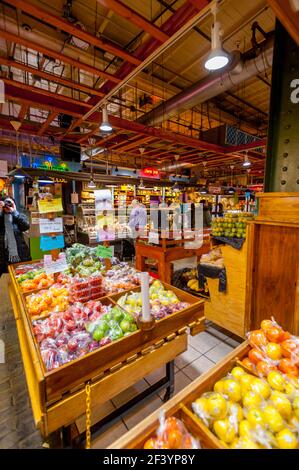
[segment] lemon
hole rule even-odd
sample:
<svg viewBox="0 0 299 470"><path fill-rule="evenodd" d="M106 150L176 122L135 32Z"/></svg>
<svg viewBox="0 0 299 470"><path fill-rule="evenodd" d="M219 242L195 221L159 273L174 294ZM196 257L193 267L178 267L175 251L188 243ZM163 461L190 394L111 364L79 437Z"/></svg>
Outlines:
<svg viewBox="0 0 299 470"><path fill-rule="evenodd" d="M272 405L268 405L264 408L263 413L265 423L272 432L276 433L280 431L284 428L284 422L282 417L278 411Z"/></svg>
<svg viewBox="0 0 299 470"><path fill-rule="evenodd" d="M242 393L243 394L248 391L250 390L251 384L253 380L256 377L254 377L249 374L245 373L246 374L241 375L239 380L241 385Z"/></svg>
<svg viewBox="0 0 299 470"><path fill-rule="evenodd" d="M222 393L223 393L224 385L224 380L220 380L218 381L214 384L214 388L213 388L215 392Z"/></svg>
<svg viewBox="0 0 299 470"><path fill-rule="evenodd" d="M278 391L284 391L286 383L281 373L277 371L270 371L267 377L267 380L270 386L274 389Z"/></svg>
<svg viewBox="0 0 299 470"><path fill-rule="evenodd" d="M235 379L240 380L240 377L245 374L245 372L243 368L237 366L232 369L231 373Z"/></svg>
<svg viewBox="0 0 299 470"><path fill-rule="evenodd" d="M299 397L296 397L293 402L293 408L295 416L299 419Z"/></svg>
<svg viewBox="0 0 299 470"><path fill-rule="evenodd" d="M243 399L243 406L247 408L258 408L262 401L262 396L257 393L253 391L248 391L244 394Z"/></svg>
<svg viewBox="0 0 299 470"><path fill-rule="evenodd" d="M265 423L264 421L264 417L262 411L259 409L253 408L248 411L247 418L248 422L254 427L257 425L264 427Z"/></svg>
<svg viewBox="0 0 299 470"><path fill-rule="evenodd" d="M234 428L230 423L228 419L226 418L227 419L223 419L215 421L213 425L213 429L218 438L227 444L231 443L234 439L236 437L236 433Z"/></svg>
<svg viewBox="0 0 299 470"><path fill-rule="evenodd" d="M285 393L291 397L294 396L295 392L296 392L296 388L295 387L292 383L288 382L287 382L285 386Z"/></svg>
<svg viewBox="0 0 299 470"><path fill-rule="evenodd" d="M227 413L227 404L225 398L219 393L214 392L208 399L207 404L207 412L209 416L215 419L224 419Z"/></svg>
<svg viewBox="0 0 299 470"><path fill-rule="evenodd" d="M276 438L277 447L280 449L295 449L297 446L297 440L295 434L285 427L284 429L283 429L277 433Z"/></svg>
<svg viewBox="0 0 299 470"><path fill-rule="evenodd" d="M238 449L239 438L234 438L234 439L230 445L230 447L229 445L230 449Z"/></svg>
<svg viewBox="0 0 299 470"><path fill-rule="evenodd" d="M290 419L289 421L290 427L293 431L298 432L299 432L299 419L297 417L293 415Z"/></svg>
<svg viewBox="0 0 299 470"><path fill-rule="evenodd" d="M229 400L236 402L240 401L241 399L241 387L240 383L236 380L230 379L228 379L224 381L223 389L223 393L228 396Z"/></svg>
<svg viewBox="0 0 299 470"><path fill-rule="evenodd" d="M241 406L237 403L230 401L227 402L228 412L229 414L237 417L237 421L240 422L243 418L243 410Z"/></svg>
<svg viewBox="0 0 299 470"><path fill-rule="evenodd" d="M288 419L291 417L292 411L292 407L291 403L287 397L286 396L286 395L278 391L273 391L270 398L274 406L277 410L282 416L283 418Z"/></svg>
<svg viewBox="0 0 299 470"><path fill-rule="evenodd" d="M243 449L260 449L259 445L256 443L253 440L246 436L240 438L238 444L238 448Z"/></svg>
<svg viewBox="0 0 299 470"><path fill-rule="evenodd" d="M239 424L239 435L242 437L249 437L251 436L252 428L253 430L252 426L249 421L244 419Z"/></svg>
<svg viewBox="0 0 299 470"><path fill-rule="evenodd" d="M270 397L271 391L269 384L261 379L257 378L254 378L251 385L251 390L259 394L266 400Z"/></svg>

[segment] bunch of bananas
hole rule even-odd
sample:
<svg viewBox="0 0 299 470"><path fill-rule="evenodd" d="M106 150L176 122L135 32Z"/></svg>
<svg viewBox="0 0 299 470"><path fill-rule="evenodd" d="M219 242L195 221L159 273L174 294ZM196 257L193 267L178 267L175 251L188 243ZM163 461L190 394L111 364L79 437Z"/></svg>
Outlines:
<svg viewBox="0 0 299 470"><path fill-rule="evenodd" d="M194 279L189 280L187 284L188 287L193 290L197 292L199 292L200 291L199 284L198 280L193 278Z"/></svg>

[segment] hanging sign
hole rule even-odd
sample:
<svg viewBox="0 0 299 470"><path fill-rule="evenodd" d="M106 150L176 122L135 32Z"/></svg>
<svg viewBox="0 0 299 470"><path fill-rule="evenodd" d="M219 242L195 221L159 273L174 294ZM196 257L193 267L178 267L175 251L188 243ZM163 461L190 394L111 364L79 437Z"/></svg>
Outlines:
<svg viewBox="0 0 299 470"><path fill-rule="evenodd" d="M154 178L159 179L160 177L160 173L158 169L150 167L146 167L140 171L140 176L146 177L149 178Z"/></svg>
<svg viewBox="0 0 299 470"><path fill-rule="evenodd" d="M74 192L71 195L71 203L74 204L78 204L79 202L79 198L78 193Z"/></svg>
<svg viewBox="0 0 299 470"><path fill-rule="evenodd" d="M208 192L211 194L221 194L221 190L222 190L221 186L217 186L209 185L208 188Z"/></svg>
<svg viewBox="0 0 299 470"><path fill-rule="evenodd" d="M114 246L106 247L102 245L98 245L96 251L97 256L101 258L112 258L114 254Z"/></svg>
<svg viewBox="0 0 299 470"><path fill-rule="evenodd" d="M44 268L47 275L65 271L68 269L68 265L66 259L65 253L61 253L60 252L59 257L56 261L53 260L51 255L44 255Z"/></svg>
<svg viewBox="0 0 299 470"><path fill-rule="evenodd" d="M40 233L42 234L53 233L57 233L63 232L63 220L60 216L60 218L49 219L45 218L41 218L39 219Z"/></svg>
<svg viewBox="0 0 299 470"><path fill-rule="evenodd" d="M64 248L64 236L62 235L49 236L47 235L42 235L40 238L40 249L43 251L47 251Z"/></svg>
<svg viewBox="0 0 299 470"><path fill-rule="evenodd" d="M48 213L59 212L63 212L62 202L62 198L54 198L50 200L46 199L42 199L38 200L38 205L39 213L43 213L41 214Z"/></svg>

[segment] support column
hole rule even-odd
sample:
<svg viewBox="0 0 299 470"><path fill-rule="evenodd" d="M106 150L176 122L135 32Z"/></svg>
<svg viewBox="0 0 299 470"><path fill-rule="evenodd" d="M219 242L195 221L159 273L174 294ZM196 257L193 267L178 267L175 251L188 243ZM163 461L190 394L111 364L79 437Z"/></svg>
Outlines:
<svg viewBox="0 0 299 470"><path fill-rule="evenodd" d="M275 40L272 75L272 82L268 139L265 181L265 191L270 192L294 192L299 191L299 48L278 20L276 24Z"/></svg>

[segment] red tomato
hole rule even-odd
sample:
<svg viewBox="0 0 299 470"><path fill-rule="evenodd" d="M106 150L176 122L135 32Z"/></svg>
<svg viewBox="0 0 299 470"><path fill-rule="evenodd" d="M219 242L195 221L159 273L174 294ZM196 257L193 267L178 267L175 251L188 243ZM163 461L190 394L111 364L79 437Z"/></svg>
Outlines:
<svg viewBox="0 0 299 470"><path fill-rule="evenodd" d="M252 347L256 347L265 346L267 343L267 339L265 333L261 330L254 330L250 332L249 333L248 338L249 342Z"/></svg>
<svg viewBox="0 0 299 470"><path fill-rule="evenodd" d="M275 342L277 343L281 341L283 331L280 328L274 327L267 329L265 333L267 338L270 342Z"/></svg>
<svg viewBox="0 0 299 470"><path fill-rule="evenodd" d="M287 375L298 377L299 373L299 371L295 364L293 364L291 360L286 358L282 359L281 359L278 366L279 370Z"/></svg>
<svg viewBox="0 0 299 470"><path fill-rule="evenodd" d="M260 361L262 361L264 360L264 356L262 352L258 349L256 348L254 348L250 350L248 354L248 357L252 363L256 364Z"/></svg>

